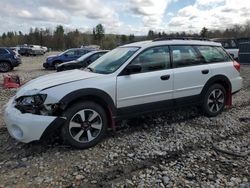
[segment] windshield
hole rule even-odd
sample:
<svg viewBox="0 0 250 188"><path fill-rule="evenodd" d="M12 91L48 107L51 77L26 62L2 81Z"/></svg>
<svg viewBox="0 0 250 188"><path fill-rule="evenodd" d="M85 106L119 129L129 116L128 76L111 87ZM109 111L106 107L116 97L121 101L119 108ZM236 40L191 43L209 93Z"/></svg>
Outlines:
<svg viewBox="0 0 250 188"><path fill-rule="evenodd" d="M60 56L68 52L69 51L71 50L67 50L62 52L57 56Z"/></svg>
<svg viewBox="0 0 250 188"><path fill-rule="evenodd" d="M78 63L79 62L84 60L90 56L91 55L95 53L96 52L89 52L77 59Z"/></svg>
<svg viewBox="0 0 250 188"><path fill-rule="evenodd" d="M119 47L109 52L102 56L93 63L92 64L88 66L88 69L96 73L105 74L109 74L114 72L130 58L139 48L137 47Z"/></svg>

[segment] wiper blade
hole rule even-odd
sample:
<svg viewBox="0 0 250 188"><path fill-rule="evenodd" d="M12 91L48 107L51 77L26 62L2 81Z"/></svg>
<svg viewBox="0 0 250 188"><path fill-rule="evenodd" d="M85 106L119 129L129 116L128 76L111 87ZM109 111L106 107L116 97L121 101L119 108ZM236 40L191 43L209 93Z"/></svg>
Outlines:
<svg viewBox="0 0 250 188"><path fill-rule="evenodd" d="M94 72L94 69L90 67L85 68L91 72Z"/></svg>

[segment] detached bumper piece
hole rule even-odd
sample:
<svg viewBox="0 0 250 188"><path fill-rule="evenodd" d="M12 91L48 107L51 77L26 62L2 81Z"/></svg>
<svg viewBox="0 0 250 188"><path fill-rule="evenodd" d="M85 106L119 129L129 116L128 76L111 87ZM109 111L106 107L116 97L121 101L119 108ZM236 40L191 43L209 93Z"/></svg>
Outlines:
<svg viewBox="0 0 250 188"><path fill-rule="evenodd" d="M5 89L15 88L19 88L21 84L20 83L20 79L18 75L4 75L3 78L4 76L4 81L3 85Z"/></svg>

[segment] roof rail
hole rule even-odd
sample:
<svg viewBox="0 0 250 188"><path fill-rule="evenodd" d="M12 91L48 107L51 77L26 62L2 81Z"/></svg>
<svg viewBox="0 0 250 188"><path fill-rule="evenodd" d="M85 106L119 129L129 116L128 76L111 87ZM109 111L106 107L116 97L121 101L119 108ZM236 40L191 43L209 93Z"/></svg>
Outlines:
<svg viewBox="0 0 250 188"><path fill-rule="evenodd" d="M207 38L197 37L160 37L162 38L157 38L153 40L153 42L157 41L172 40L196 40L205 41L209 41L211 40Z"/></svg>

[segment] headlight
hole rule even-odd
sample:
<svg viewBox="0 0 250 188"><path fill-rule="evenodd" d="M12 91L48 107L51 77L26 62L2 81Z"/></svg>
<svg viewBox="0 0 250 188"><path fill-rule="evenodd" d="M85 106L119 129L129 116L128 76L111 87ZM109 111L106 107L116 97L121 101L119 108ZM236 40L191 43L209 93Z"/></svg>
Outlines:
<svg viewBox="0 0 250 188"><path fill-rule="evenodd" d="M54 59L56 57L49 57L48 56L47 61L50 61Z"/></svg>
<svg viewBox="0 0 250 188"><path fill-rule="evenodd" d="M40 94L36 95L30 96L25 96L21 97L16 100L18 105L22 105L24 106L29 105L33 105L37 106L43 104L47 96L46 94Z"/></svg>
<svg viewBox="0 0 250 188"><path fill-rule="evenodd" d="M38 113L38 112L41 108L47 96L46 94L37 94L39 95L28 96L18 97L20 98L16 99L16 108L18 108L21 112L26 113Z"/></svg>

